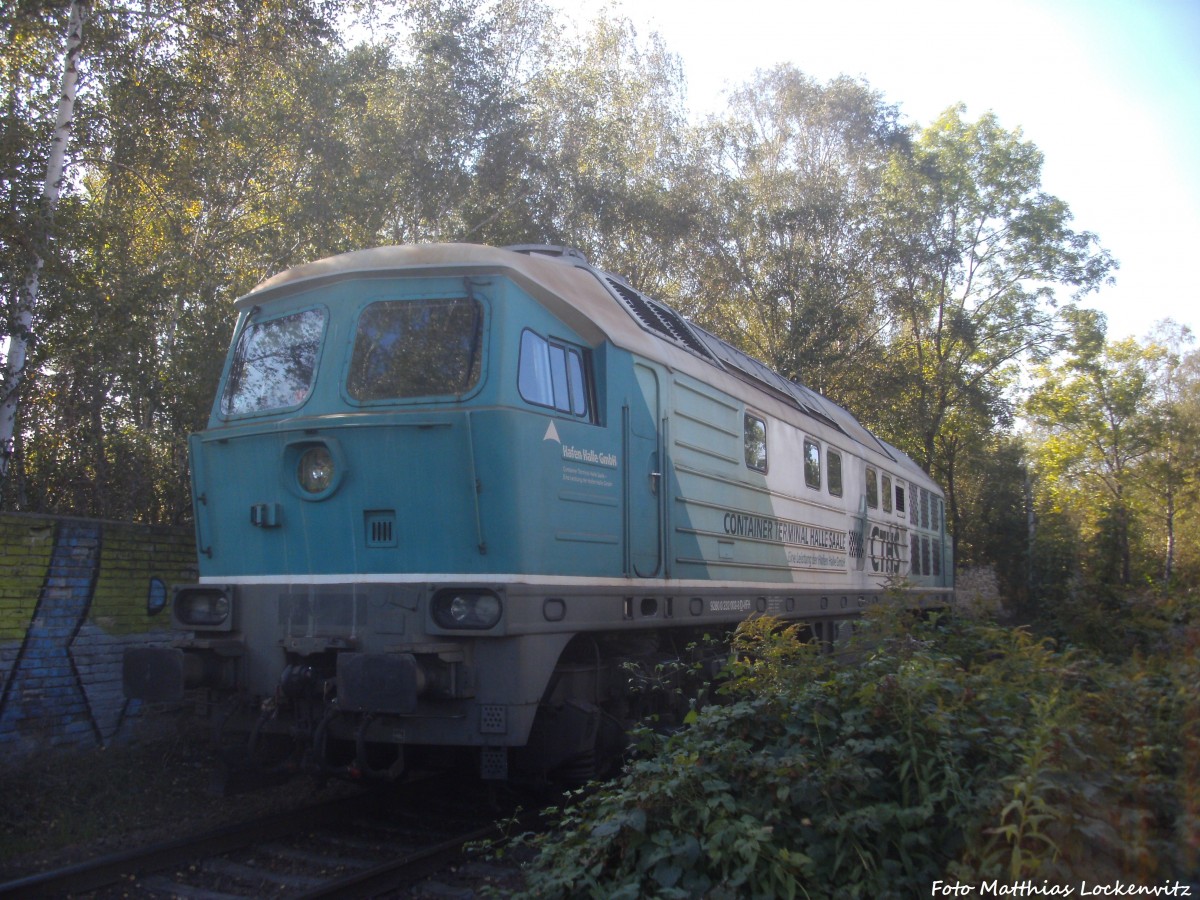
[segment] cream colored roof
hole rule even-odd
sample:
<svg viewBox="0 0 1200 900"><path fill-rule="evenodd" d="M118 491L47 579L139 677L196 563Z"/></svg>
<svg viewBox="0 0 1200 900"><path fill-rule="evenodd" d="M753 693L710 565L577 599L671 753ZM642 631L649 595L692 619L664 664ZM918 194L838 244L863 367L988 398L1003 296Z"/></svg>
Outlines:
<svg viewBox="0 0 1200 900"><path fill-rule="evenodd" d="M463 274L503 272L513 278L588 341L593 343L606 339L624 345L619 338L623 331L638 328L590 272L575 266L581 259L562 259L543 255L532 255L488 246L468 244L420 244L382 247L351 252L294 267L265 280L239 301L239 306L256 303L274 294L302 290L326 281L356 276L381 277L399 273L409 275L432 274L445 275L448 268Z"/></svg>
<svg viewBox="0 0 1200 900"><path fill-rule="evenodd" d="M712 358L707 359L643 327L604 282L613 276L592 267L572 250L559 256L470 244L422 244L381 247L356 251L297 266L266 279L238 301L239 308L346 277L386 277L393 274L417 275L428 274L447 275L447 269L463 274L506 274L591 345L606 340L631 352L709 383L758 411L795 424L828 441L845 445L848 438L911 478L936 486L908 457L879 441L845 410L802 386L791 384L756 361L700 328L694 331ZM806 408L819 414L802 425L796 419Z"/></svg>

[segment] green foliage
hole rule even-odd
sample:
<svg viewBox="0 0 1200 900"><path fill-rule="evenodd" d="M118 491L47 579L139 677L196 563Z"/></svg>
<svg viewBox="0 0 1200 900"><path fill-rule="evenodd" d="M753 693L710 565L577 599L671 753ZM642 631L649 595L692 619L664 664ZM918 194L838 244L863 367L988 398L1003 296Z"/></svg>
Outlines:
<svg viewBox="0 0 1200 900"><path fill-rule="evenodd" d="M1029 540L1026 504L1026 491L1030 475L1022 443L1008 434L988 434L985 430L965 429L950 436L945 444L954 443L956 482L952 499L958 507L947 512L948 519L958 522L955 532L955 558L959 567L992 566L999 580L1001 592L1013 608L1022 609L1028 602Z"/></svg>
<svg viewBox="0 0 1200 900"><path fill-rule="evenodd" d="M688 250L698 277L692 311L699 321L786 375L858 408L874 388L861 363L880 348L876 290L877 248L871 232L877 215L882 173L891 154L905 152L910 134L899 122L899 111L866 83L843 76L821 84L788 64L758 73L752 83L733 93L728 111L700 133L709 175L703 232Z"/></svg>
<svg viewBox="0 0 1200 900"><path fill-rule="evenodd" d="M1163 877L1184 872L1186 846L1178 840L1195 815L1195 799L1179 800L1174 793L1190 776L1184 743L1193 744L1197 696L1194 661L1176 665L1168 656L1119 668L1078 652L1061 652L1027 632L943 617L917 620L905 612L873 610L846 649L832 656L770 619L748 621L736 634L720 703L700 710L691 728L665 738L641 733L641 752L616 782L577 795L553 834L538 841L540 853L528 873L528 897L909 897L923 894L935 878Z"/></svg>
<svg viewBox="0 0 1200 900"><path fill-rule="evenodd" d="M1089 593L1153 582L1164 586L1198 577L1193 563L1178 564L1195 545L1197 433L1196 429L1196 353L1186 354L1183 346L1192 339L1186 330L1161 329L1158 337L1144 341L1105 341L1102 322L1094 316L1078 315L1070 352L1038 372L1040 382L1029 395L1024 412L1033 426L1028 437L1029 454L1038 474L1035 508L1040 519L1067 521L1079 539L1075 548L1079 574Z"/></svg>
<svg viewBox="0 0 1200 900"><path fill-rule="evenodd" d="M623 275L639 288L661 297L671 294L672 251L695 231L694 165L689 157L683 75L678 58L671 54L656 34L641 40L629 20L601 16L592 21L576 39L563 41L528 85L529 139L534 152L529 184L520 194L527 199L532 228L539 239L578 247L595 263Z"/></svg>

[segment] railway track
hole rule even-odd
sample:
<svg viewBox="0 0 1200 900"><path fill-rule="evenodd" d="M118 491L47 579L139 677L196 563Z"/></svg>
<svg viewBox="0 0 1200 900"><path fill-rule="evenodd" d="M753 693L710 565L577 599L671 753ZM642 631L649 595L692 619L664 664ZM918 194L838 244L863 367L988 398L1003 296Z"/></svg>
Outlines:
<svg viewBox="0 0 1200 900"><path fill-rule="evenodd" d="M383 797L363 794L276 814L197 835L129 851L0 884L0 897L88 897L92 898L175 897L196 900L229 900L246 897L317 898L394 896L462 860L464 845L499 835L499 823L518 814L516 800L508 795L498 801L479 786L451 783L439 778L405 786Z"/></svg>

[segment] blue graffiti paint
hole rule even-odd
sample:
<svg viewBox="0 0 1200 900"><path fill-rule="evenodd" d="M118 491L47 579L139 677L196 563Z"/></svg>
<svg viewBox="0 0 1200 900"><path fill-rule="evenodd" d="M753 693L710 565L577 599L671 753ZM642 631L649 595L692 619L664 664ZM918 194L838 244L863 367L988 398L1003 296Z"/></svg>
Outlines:
<svg viewBox="0 0 1200 900"><path fill-rule="evenodd" d="M98 743L102 741L79 674L70 653L70 645L87 618L99 569L102 531L99 522L65 521L58 525L53 553L31 622L0 700L0 743L16 741L23 733L22 723L37 723L40 728L50 716L58 723L50 742L76 742L90 732Z"/></svg>
<svg viewBox="0 0 1200 900"><path fill-rule="evenodd" d="M161 578L151 577L149 581L147 599L147 616L159 615L166 607L168 593L166 584Z"/></svg>

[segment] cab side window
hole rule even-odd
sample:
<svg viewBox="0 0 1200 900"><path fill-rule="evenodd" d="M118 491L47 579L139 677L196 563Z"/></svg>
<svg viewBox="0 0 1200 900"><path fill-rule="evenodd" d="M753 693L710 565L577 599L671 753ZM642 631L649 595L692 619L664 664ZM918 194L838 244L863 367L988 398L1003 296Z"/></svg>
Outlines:
<svg viewBox="0 0 1200 900"><path fill-rule="evenodd" d="M583 349L545 338L529 330L522 332L519 366L518 387L522 398L532 404L554 409L565 414L592 421L590 361Z"/></svg>
<svg viewBox="0 0 1200 900"><path fill-rule="evenodd" d="M767 459L766 426L764 420L747 412L744 417L744 452L745 464L750 468L763 472L767 472Z"/></svg>
<svg viewBox="0 0 1200 900"><path fill-rule="evenodd" d="M884 474L882 478L881 494L883 511L886 513L892 513L892 480L890 475Z"/></svg>
<svg viewBox="0 0 1200 900"><path fill-rule="evenodd" d="M865 486L867 503L868 507L874 509L879 507L879 493L877 473L875 467L866 467L866 482Z"/></svg>
<svg viewBox="0 0 1200 900"><path fill-rule="evenodd" d="M840 452L830 449L827 453L827 482L829 495L841 497L843 493L842 478L842 458Z"/></svg>
<svg viewBox="0 0 1200 900"><path fill-rule="evenodd" d="M804 473L805 483L807 487L819 490L821 486L821 471L820 448L818 444L806 438L803 443L804 453Z"/></svg>

